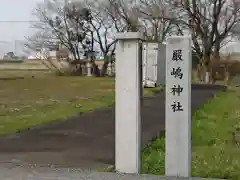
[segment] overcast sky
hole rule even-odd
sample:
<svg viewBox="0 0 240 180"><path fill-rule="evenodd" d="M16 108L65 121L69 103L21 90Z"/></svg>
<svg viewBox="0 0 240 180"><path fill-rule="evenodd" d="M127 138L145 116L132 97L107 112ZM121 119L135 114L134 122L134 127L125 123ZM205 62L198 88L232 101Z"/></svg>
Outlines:
<svg viewBox="0 0 240 180"><path fill-rule="evenodd" d="M42 0L26 0L22 1L18 0L1 0L0 3L0 23L1 29L0 27L0 32L1 38L0 36L0 41L4 41L19 40L24 39L24 36L28 35L30 31L29 27L29 23L25 22L4 22L7 21L29 21L34 19L31 14L36 5L37 1L38 2Z"/></svg>
<svg viewBox="0 0 240 180"><path fill-rule="evenodd" d="M6 22L9 21L29 21L34 20L34 17L32 16L32 12L36 6L37 3L42 1L43 3L43 0L22 0L24 1L16 0L0 0L0 32L0 56L1 56L3 52L9 51L13 51L14 47L15 49L14 42L16 40L24 40L24 37L30 35L32 31L30 27L30 23L26 22ZM230 48L231 50L234 49L234 51L239 51L238 48ZM10 43L2 42L4 41L8 41ZM236 45L233 46L236 47Z"/></svg>
<svg viewBox="0 0 240 180"><path fill-rule="evenodd" d="M7 52L5 51L14 51L14 46L15 48L14 41L17 40L24 40L24 37L31 34L31 32L30 23L26 22L10 22L13 21L29 21L34 20L34 17L32 16L32 12L36 6L37 2L40 2L44 0L22 0L24 1L16 0L0 0L0 52L0 56L1 56ZM8 44L7 42L3 41L8 41Z"/></svg>

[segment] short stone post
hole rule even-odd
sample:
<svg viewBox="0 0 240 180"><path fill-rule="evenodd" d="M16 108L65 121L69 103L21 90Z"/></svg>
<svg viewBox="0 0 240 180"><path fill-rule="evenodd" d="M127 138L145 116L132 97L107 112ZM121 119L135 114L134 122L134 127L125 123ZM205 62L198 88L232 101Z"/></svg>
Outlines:
<svg viewBox="0 0 240 180"><path fill-rule="evenodd" d="M166 60L166 117L165 121L166 127L166 149L165 168L166 176L187 177L191 177L191 81L192 83L191 74L192 67L191 62L192 62L191 37L177 36L175 37L170 37L167 39Z"/></svg>
<svg viewBox="0 0 240 180"><path fill-rule="evenodd" d="M87 62L87 76L92 76L92 64L89 62Z"/></svg>
<svg viewBox="0 0 240 180"><path fill-rule="evenodd" d="M112 62L108 63L107 72L108 72L108 76L112 76L113 75L112 70L112 63L110 63Z"/></svg>
<svg viewBox="0 0 240 180"><path fill-rule="evenodd" d="M115 162L116 170L122 173L140 173L141 142L141 107L142 85L142 78L141 67L142 61L140 52L141 50L139 41L144 38L143 34L138 32L128 32L126 33L117 33L116 38L118 41L116 47L116 63L115 67L116 71L115 98L115 144Z"/></svg>

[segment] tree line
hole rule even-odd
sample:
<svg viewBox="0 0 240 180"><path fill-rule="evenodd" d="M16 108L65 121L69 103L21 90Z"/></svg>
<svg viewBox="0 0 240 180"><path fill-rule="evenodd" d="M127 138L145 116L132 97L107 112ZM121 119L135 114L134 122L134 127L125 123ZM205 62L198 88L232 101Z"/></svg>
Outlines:
<svg viewBox="0 0 240 180"><path fill-rule="evenodd" d="M144 32L147 40L151 40L159 42L164 42L168 36L190 34L192 39L192 48L199 60L199 64L207 71L212 56L220 59L220 49L238 35L233 30L238 24L240 20L240 1L236 0L137 0L84 0L73 1L73 3L61 3L57 0L51 0L47 2L37 4L33 15L39 20L31 25L36 31L33 36L27 37L28 42L27 46L32 49L53 48L57 49L61 46L73 55L71 59L65 57L65 61L71 64L83 64L84 62L81 58L81 51L86 52L92 52L96 50L95 47L98 46L104 57L104 63L99 72L98 76L103 76L111 59L110 57L115 53L116 41L114 37L115 33L131 31L133 32L140 31ZM94 60L92 62L94 66Z"/></svg>

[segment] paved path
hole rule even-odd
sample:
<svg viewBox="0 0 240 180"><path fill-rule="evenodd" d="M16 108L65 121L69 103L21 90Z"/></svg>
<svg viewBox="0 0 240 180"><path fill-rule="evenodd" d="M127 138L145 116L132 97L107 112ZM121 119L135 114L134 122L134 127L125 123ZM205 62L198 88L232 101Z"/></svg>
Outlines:
<svg viewBox="0 0 240 180"><path fill-rule="evenodd" d="M89 112L69 119L69 120L60 122L40 128L37 128L9 136L0 138L0 165L2 166L9 167L21 165L21 166L52 167L73 167L90 168L92 169L106 167L114 164L114 131L115 127L114 118L114 108L109 108L105 109L100 109L93 112ZM160 134L164 134L165 120L165 97L163 92L154 97L144 98L143 103L143 120L142 124L143 134L143 144ZM197 85L192 87L192 108L194 109L198 108L201 104L207 103L221 87L205 86L207 85L201 86Z"/></svg>
<svg viewBox="0 0 240 180"><path fill-rule="evenodd" d="M207 180L207 179L197 178L183 178L169 177L167 178L162 176L146 175L129 175L116 173L98 172L83 171L79 170L70 171L67 169L59 169L39 168L33 169L19 168L15 168L13 169L0 169L0 179L3 180ZM213 179L209 179L210 180L215 180Z"/></svg>

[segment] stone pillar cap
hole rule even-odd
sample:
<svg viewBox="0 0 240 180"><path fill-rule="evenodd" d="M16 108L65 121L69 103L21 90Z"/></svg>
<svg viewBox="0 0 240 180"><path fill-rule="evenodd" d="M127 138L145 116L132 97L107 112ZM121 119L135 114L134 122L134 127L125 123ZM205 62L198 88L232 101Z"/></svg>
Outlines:
<svg viewBox="0 0 240 180"><path fill-rule="evenodd" d="M120 33L116 33L115 38L118 40L145 40L145 38L144 33L140 32L118 32Z"/></svg>

